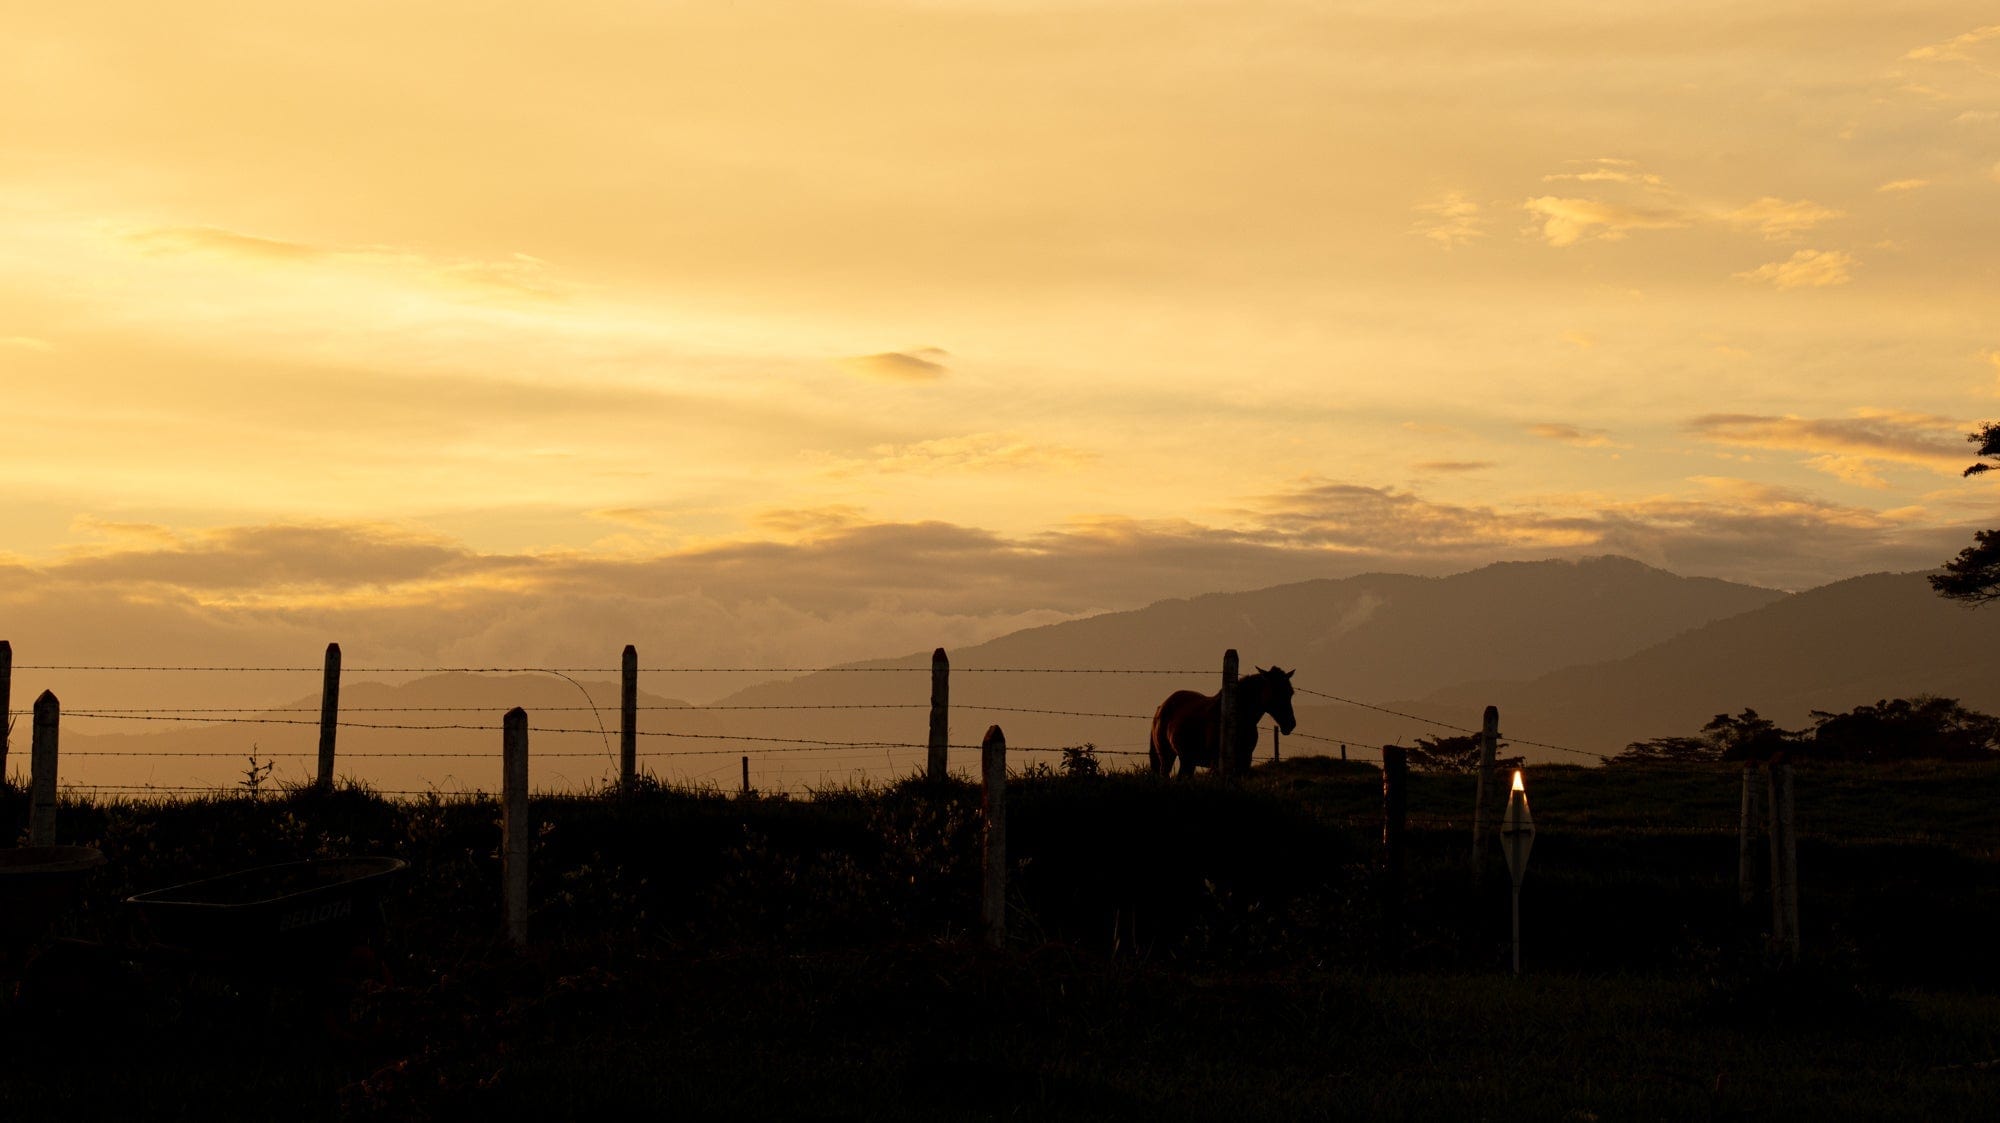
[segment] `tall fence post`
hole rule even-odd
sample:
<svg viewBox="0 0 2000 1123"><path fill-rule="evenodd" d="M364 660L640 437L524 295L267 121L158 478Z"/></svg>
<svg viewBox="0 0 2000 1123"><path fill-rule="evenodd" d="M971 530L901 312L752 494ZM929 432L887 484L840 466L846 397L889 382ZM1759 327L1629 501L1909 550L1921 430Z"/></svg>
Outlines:
<svg viewBox="0 0 2000 1123"><path fill-rule="evenodd" d="M932 783L938 783L946 778L948 767L949 660L945 649L938 647L933 654L928 736L927 779Z"/></svg>
<svg viewBox="0 0 2000 1123"><path fill-rule="evenodd" d="M529 765L528 719L524 709L517 707L507 712L503 721L503 782L502 786L504 927L507 940L517 949L527 944L528 893L528 866L531 834L528 809Z"/></svg>
<svg viewBox="0 0 2000 1123"><path fill-rule="evenodd" d="M741 793L745 798L751 794L750 771L750 757L744 754L741 758Z"/></svg>
<svg viewBox="0 0 2000 1123"><path fill-rule="evenodd" d="M325 654L318 756L317 787L323 792L330 791L334 781L336 740L339 712L339 696L341 672L341 652L338 643L329 643Z"/></svg>
<svg viewBox="0 0 2000 1123"><path fill-rule="evenodd" d="M636 768L637 705L638 659L635 645L628 645L623 648L621 660L621 690L620 694L621 722L619 766L620 770L619 786L622 792L630 793L635 782Z"/></svg>
<svg viewBox="0 0 2000 1123"><path fill-rule="evenodd" d="M1231 778L1237 765L1235 760L1237 736L1236 722L1238 669L1238 653L1232 648L1224 653L1221 691L1219 697L1219 720L1217 756L1215 770L1219 777Z"/></svg>
<svg viewBox="0 0 2000 1123"><path fill-rule="evenodd" d="M1273 762L1278 762L1281 758L1281 738L1282 734L1278 725L1274 724L1272 728L1273 744Z"/></svg>
<svg viewBox="0 0 2000 1123"><path fill-rule="evenodd" d="M1754 901L1756 882L1754 833L1759 813L1755 766L1747 763L1742 770L1741 786L1739 836L1738 893L1740 906L1747 910Z"/></svg>
<svg viewBox="0 0 2000 1123"><path fill-rule="evenodd" d="M996 950L1004 945L1006 930L1005 904L1007 883L1006 802L1006 745L1002 729L995 724L986 731L981 745L982 795L982 815L984 826L982 918L985 943Z"/></svg>
<svg viewBox="0 0 2000 1123"><path fill-rule="evenodd" d="M1495 773L1499 716L1497 707L1489 705L1484 709L1479 746L1479 762L1473 819L1472 858L1475 873L1488 867L1486 841L1493 831L1492 819L1498 807L1497 799L1489 798L1489 792L1497 793Z"/></svg>
<svg viewBox="0 0 2000 1123"><path fill-rule="evenodd" d="M1402 949L1404 841L1406 813L1407 752L1402 746L1386 745L1382 748L1382 787L1383 813L1380 888L1381 904L1381 947L1384 960L1393 963L1400 959Z"/></svg>
<svg viewBox="0 0 2000 1123"><path fill-rule="evenodd" d="M1772 939L1777 951L1786 959L1796 962L1800 951L1796 849L1793 795L1793 768L1790 764L1773 763L1769 766L1770 786L1770 816L1771 890L1773 913Z"/></svg>
<svg viewBox="0 0 2000 1123"><path fill-rule="evenodd" d="M31 802L29 846L54 846L57 802L58 745L60 705L52 691L45 690L34 704L31 758Z"/></svg>
<svg viewBox="0 0 2000 1123"><path fill-rule="evenodd" d="M13 655L10 641L0 640L0 789L7 785L7 763L13 718L11 714L11 682Z"/></svg>

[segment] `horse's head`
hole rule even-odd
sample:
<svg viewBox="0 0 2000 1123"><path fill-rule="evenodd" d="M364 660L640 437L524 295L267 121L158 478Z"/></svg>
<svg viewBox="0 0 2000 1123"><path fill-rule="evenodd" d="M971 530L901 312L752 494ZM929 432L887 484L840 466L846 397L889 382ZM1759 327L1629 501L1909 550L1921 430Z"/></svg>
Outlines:
<svg viewBox="0 0 2000 1123"><path fill-rule="evenodd" d="M1247 678L1244 682L1256 682L1263 710L1276 720L1280 731L1287 736L1294 731L1296 724L1292 703L1293 689L1290 681L1295 671L1286 671L1274 666L1270 668L1258 668L1257 673Z"/></svg>

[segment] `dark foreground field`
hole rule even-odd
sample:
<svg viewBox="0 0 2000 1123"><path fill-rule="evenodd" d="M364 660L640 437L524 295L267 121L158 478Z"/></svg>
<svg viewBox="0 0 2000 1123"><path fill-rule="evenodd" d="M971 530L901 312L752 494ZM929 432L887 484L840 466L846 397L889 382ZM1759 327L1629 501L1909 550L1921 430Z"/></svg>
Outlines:
<svg viewBox="0 0 2000 1123"><path fill-rule="evenodd" d="M0 967L0 1117L578 1117L655 1110L686 1118L1992 1119L2000 1109L2000 768L1799 771L1804 964L1777 970L1761 951L1762 907L1737 905L1734 772L1539 768L1530 779L1540 833L1523 896L1526 976L1506 976L1506 880L1469 871L1468 778L1414 777L1407 924L1385 947L1375 882L1380 781L1371 767L1310 759L1261 768L1243 785L1157 783L1146 777L1028 777L1012 786L1012 942L1002 953L977 948L978 791L961 785L935 796L912 784L787 802L651 789L632 797L539 799L533 948L516 955L499 943L498 808L484 801L386 802L363 793L143 805L64 804L60 840L101 846L108 858L59 943ZM219 958L155 948L119 901L127 894L261 862L354 853L394 853L413 864L372 953L293 950ZM19 827L26 810L10 792L0 825Z"/></svg>

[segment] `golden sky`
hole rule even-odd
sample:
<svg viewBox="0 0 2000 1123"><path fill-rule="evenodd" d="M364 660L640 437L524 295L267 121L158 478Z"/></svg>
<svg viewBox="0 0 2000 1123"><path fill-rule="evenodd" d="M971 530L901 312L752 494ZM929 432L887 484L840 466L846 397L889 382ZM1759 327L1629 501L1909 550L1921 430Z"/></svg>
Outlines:
<svg viewBox="0 0 2000 1123"><path fill-rule="evenodd" d="M104 658L117 630L148 637L290 627L309 658L328 631L431 657L674 634L699 658L849 658L918 648L1161 597L1378 568L1442 572L1500 558L1622 552L1673 570L1797 588L1873 569L1934 565L1993 517L1992 479L1961 481L1966 431L2000 407L2000 14L1971 2L1439 2L904 0L791 3L5 3L0 55L1 598L21 633Z"/></svg>

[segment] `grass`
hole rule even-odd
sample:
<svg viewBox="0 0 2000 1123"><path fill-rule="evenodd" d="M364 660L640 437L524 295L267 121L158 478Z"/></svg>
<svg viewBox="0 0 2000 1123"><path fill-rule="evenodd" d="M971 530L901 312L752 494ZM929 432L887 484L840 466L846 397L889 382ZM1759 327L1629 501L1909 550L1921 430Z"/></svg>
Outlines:
<svg viewBox="0 0 2000 1123"><path fill-rule="evenodd" d="M1772 971L1735 896L1737 771L1536 769L1529 778L1540 833L1522 897L1526 978L1506 976L1506 885L1469 869L1468 777L1412 777L1408 925L1394 959L1382 954L1373 874L1380 776L1365 764L1309 759L1260 768L1242 786L1035 774L1010 784L1013 943L1001 954L977 948L978 790L908 783L822 793L814 800L741 800L698 789L536 799L533 948L515 955L498 942L498 805L474 798L389 802L362 790L150 804L65 801L60 836L101 847L109 860L62 932L75 940L0 969L0 1110L19 1118L118 1114L430 1118L672 1111L688 1118L1376 1118L1600 1119L1985 1118L1999 1095L2000 1001L1990 944L2000 922L1994 847L2000 768L1801 770L1799 787L1806 965ZM345 853L394 853L412 861L407 891L393 901L379 963L207 962L150 951L122 896L250 864ZM0 791L0 827L25 822L20 793Z"/></svg>

